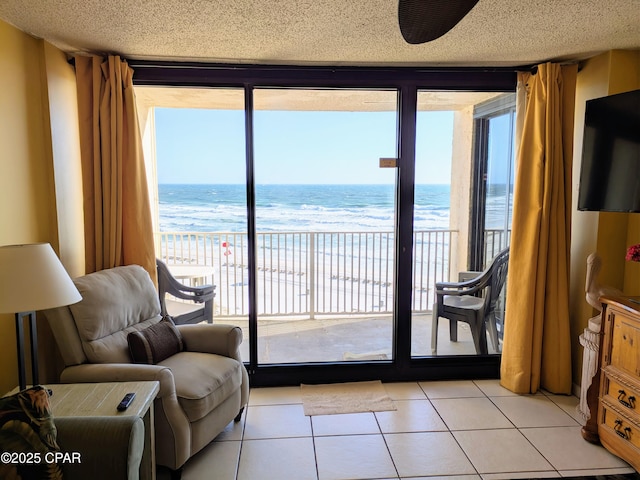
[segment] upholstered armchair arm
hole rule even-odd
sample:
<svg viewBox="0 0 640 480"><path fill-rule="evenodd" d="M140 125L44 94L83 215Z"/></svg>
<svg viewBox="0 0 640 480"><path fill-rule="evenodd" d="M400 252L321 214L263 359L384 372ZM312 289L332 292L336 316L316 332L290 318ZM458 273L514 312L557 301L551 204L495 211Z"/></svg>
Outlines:
<svg viewBox="0 0 640 480"><path fill-rule="evenodd" d="M239 349L243 339L242 331L238 326L219 324L199 324L195 325L178 325L177 327L182 335L185 345L187 351L207 353L212 353L229 357L242 361L240 355Z"/></svg>
<svg viewBox="0 0 640 480"><path fill-rule="evenodd" d="M144 423L140 417L130 416L121 417L62 417L54 419L57 430L57 440L62 453L72 454L76 452L80 454L79 462L69 462L61 464L64 478L70 480L79 480L90 479L94 480L129 479L139 479L139 469L144 447Z"/></svg>
<svg viewBox="0 0 640 480"><path fill-rule="evenodd" d="M175 396L175 384L173 374L169 368L159 365L133 364L82 364L68 367L61 373L61 383L93 383L116 382L139 381L159 381L159 392L156 398L162 398L168 396Z"/></svg>

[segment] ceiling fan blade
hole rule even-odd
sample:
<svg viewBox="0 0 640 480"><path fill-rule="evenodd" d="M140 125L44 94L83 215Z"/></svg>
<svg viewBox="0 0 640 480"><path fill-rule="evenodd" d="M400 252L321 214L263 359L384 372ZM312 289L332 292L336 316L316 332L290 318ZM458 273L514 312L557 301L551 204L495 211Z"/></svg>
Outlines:
<svg viewBox="0 0 640 480"><path fill-rule="evenodd" d="M437 39L453 28L476 4L479 0L399 0L398 17L400 30L406 42L410 44L418 44L427 42Z"/></svg>

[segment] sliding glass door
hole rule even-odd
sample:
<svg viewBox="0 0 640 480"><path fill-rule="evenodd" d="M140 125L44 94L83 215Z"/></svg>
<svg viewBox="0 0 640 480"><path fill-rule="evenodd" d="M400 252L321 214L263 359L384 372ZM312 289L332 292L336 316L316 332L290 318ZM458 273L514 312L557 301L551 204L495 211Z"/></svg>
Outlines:
<svg viewBox="0 0 640 480"><path fill-rule="evenodd" d="M188 285L210 284L215 286L213 322L237 325L243 329L245 339L242 345L242 357L248 360L250 352L248 284L248 255L244 91L240 89L173 89L149 87L136 89L145 130L146 156L156 159L150 166L156 177L148 181L152 195L152 200L157 257L166 263L171 273L180 281ZM167 307L170 314L179 314L199 306L179 299L171 299ZM154 107L147 112L144 101Z"/></svg>
<svg viewBox="0 0 640 480"><path fill-rule="evenodd" d="M395 168L380 168L379 157L396 157L397 92L393 90L287 89L257 89L253 92L254 110L254 155L256 242L256 295L258 354L258 364L284 364L392 360L394 269Z"/></svg>
<svg viewBox="0 0 640 480"><path fill-rule="evenodd" d="M513 144L513 129L509 122L514 115L513 95L495 92L418 91L417 103L414 217L414 241L412 321L412 357L477 355L470 326L462 322L453 323L445 317L435 318L432 311L436 298L435 286L437 282L456 282L474 277L470 270L481 271L484 267L477 268L472 262L474 257L473 238L481 233L469 225L482 224L478 219L478 212L487 211L482 231L484 251L489 250L489 262L504 243L498 242L508 236L510 220L509 202L513 184L510 179L513 171L509 162ZM483 190L481 206L474 196L479 184ZM474 183L474 176L483 180L480 184ZM494 228L499 225L499 234Z"/></svg>
<svg viewBox="0 0 640 480"><path fill-rule="evenodd" d="M464 324L459 322L457 340L450 336L447 318L432 319L436 281L456 281L465 271L483 268L486 230L500 230L508 238L512 170L503 171L503 152L513 148L513 113L487 109L505 102L505 91L514 90L514 72L377 69L170 65L148 65L143 62L134 64L139 92L156 115L144 127L153 185L159 185L151 200L157 211L157 255L170 263L207 267L204 278L186 278L182 281L216 284L214 323L238 324L245 334L241 352L254 385L369 379L447 378L497 375L499 360L495 355L477 355Z"/></svg>

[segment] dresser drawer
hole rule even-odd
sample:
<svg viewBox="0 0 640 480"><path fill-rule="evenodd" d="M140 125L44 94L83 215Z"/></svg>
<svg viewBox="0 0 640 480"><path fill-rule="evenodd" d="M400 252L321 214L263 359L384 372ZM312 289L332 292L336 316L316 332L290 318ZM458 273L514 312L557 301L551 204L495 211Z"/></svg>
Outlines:
<svg viewBox="0 0 640 480"><path fill-rule="evenodd" d="M613 326L611 334L611 348L609 364L637 378L640 374L640 357L638 347L640 344L640 322L614 311L612 313L613 319Z"/></svg>
<svg viewBox="0 0 640 480"><path fill-rule="evenodd" d="M604 369L603 396L606 402L614 405L621 411L626 413L633 421L640 422L640 387L632 383L632 379L626 375L619 373L616 369L609 366Z"/></svg>
<svg viewBox="0 0 640 480"><path fill-rule="evenodd" d="M633 421L616 407L602 400L600 408L600 429L604 429L616 434L619 439L618 443L635 447L640 455L640 426Z"/></svg>
<svg viewBox="0 0 640 480"><path fill-rule="evenodd" d="M601 344L598 399L599 409L596 415L597 435L602 445L609 451L625 460L640 472L640 312L638 303L627 297L610 297L604 296L600 298L603 305L602 315ZM593 414L588 423L594 419Z"/></svg>

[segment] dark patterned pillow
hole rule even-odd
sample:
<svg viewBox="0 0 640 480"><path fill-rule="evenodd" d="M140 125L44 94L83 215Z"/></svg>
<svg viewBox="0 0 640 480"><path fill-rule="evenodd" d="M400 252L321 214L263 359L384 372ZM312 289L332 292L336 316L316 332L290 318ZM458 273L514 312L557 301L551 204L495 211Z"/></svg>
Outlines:
<svg viewBox="0 0 640 480"><path fill-rule="evenodd" d="M140 331L135 331L128 334L127 339L131 358L134 363L151 364L155 364L185 349L182 337L170 316L167 316L157 323Z"/></svg>
<svg viewBox="0 0 640 480"><path fill-rule="evenodd" d="M45 479L62 479L62 473L59 466L55 463L46 463L47 453L61 450L56 441L57 433L50 407L48 390L41 386L35 386L12 395L0 399L0 452L8 452L16 457L17 462L0 462L0 478Z"/></svg>

